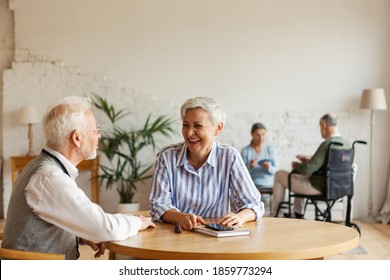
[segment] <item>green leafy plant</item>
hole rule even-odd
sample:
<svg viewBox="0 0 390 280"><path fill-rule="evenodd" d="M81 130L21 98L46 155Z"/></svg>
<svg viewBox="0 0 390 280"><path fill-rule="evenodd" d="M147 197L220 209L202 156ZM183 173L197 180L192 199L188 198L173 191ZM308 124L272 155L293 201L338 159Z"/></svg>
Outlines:
<svg viewBox="0 0 390 280"><path fill-rule="evenodd" d="M152 177L150 171L154 164L145 165L140 161L140 152L147 148L156 149L155 137L158 133L164 136L169 136L173 134L172 123L172 119L165 116L158 116L155 120L151 120L151 114L149 114L141 129L128 131L118 126L118 122L132 113L127 109L117 109L104 98L94 94L92 98L92 103L98 110L102 111L109 120L111 124L111 128L106 131L102 131L102 133L99 145L99 149L109 161L109 165L101 165L101 173L99 177L101 183L106 183L107 189L111 189L114 185L120 197L120 203L131 203L137 188L136 183Z"/></svg>

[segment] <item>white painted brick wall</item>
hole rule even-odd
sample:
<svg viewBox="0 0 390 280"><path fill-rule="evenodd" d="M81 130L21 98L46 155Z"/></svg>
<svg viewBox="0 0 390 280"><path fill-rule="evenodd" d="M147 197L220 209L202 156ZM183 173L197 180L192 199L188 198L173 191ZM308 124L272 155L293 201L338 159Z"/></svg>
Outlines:
<svg viewBox="0 0 390 280"><path fill-rule="evenodd" d="M174 124L178 133L171 139L158 139L157 143L160 147L169 143L181 141L179 110L182 101L172 100L160 100L158 96L140 92L108 77L94 73L82 73L77 66L69 66L59 60L50 59L44 56L31 54L27 49L18 49L15 53L15 60L11 69L4 72L3 123L5 133L3 137L5 166L4 173L4 183L5 213L7 209L11 186L10 156L26 154L28 148L27 135L27 127L17 123L17 114L20 107L29 104L37 106L42 115L48 105L68 95L82 95L94 93L106 97L117 107L126 106L132 110L131 123L124 123L127 127L131 126L135 128L143 124L149 112L156 116L164 113L178 121ZM237 111L231 114L227 108L228 117L224 131L219 137L218 142L230 144L240 150L250 142L250 130L253 123L258 121L262 122L268 127L268 139L277 149L282 169L290 169L290 164L297 153L312 154L322 140L320 136L318 120L326 112L300 111L261 112L257 111ZM101 205L107 212L115 212L118 199L116 190L106 191L103 186L101 190ZM340 119L342 135L350 139L351 132L350 128L349 111L337 112ZM44 143L41 124L33 125L34 139L34 149L37 154ZM137 195L143 209L148 209L148 195L150 182L146 182ZM88 175L80 175L80 183L88 195L90 193ZM146 163L154 162L154 154L150 153L145 158ZM104 129L105 125L101 114L96 114L97 119Z"/></svg>

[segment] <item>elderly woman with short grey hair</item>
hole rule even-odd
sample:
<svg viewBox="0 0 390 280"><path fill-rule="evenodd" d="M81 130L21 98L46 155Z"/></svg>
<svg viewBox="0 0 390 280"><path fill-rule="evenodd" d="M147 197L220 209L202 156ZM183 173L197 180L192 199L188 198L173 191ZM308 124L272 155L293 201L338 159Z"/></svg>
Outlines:
<svg viewBox="0 0 390 280"><path fill-rule="evenodd" d="M194 226L206 223L202 218L216 217L220 218L219 223L223 225L239 227L246 222L260 219L264 213L264 205L239 152L235 148L215 141L224 128L226 113L214 99L207 97L197 97L189 99L182 104L180 112L182 121L182 134L184 141L180 143L168 145L160 150L157 156L150 195L151 213L154 220L162 222L177 223L185 230L192 230ZM232 212L230 208L231 199L237 211Z"/></svg>

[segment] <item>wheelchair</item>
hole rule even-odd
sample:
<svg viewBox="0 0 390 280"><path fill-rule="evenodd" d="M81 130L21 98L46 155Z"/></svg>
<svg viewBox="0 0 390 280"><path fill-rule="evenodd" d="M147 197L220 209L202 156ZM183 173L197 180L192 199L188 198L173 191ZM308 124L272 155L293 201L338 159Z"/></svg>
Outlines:
<svg viewBox="0 0 390 280"><path fill-rule="evenodd" d="M291 190L291 175L298 173L294 170L289 173L288 180L288 201L283 201L279 204L276 215L277 217L282 209L287 209L287 216L291 218L292 198L305 198L306 200L304 208L304 214L309 204L314 206L315 220L331 222L331 211L336 202L342 201L344 197L347 197L347 204L345 225L355 229L361 234L360 228L355 224L351 222L351 217L352 199L354 191L354 158L355 144L367 144L366 141L357 140L352 143L352 148L348 149L341 149L342 143L336 142L329 143L325 164L316 172L312 175L326 176L326 189L322 195L309 195L294 193ZM323 205L321 206L321 201Z"/></svg>

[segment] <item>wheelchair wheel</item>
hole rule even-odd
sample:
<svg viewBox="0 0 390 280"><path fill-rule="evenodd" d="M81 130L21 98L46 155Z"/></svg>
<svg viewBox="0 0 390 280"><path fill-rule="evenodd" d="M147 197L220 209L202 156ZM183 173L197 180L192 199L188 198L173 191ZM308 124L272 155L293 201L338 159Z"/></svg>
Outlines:
<svg viewBox="0 0 390 280"><path fill-rule="evenodd" d="M350 223L348 226L358 231L359 235L360 236L361 236L361 232L360 229L357 224L353 223Z"/></svg>

